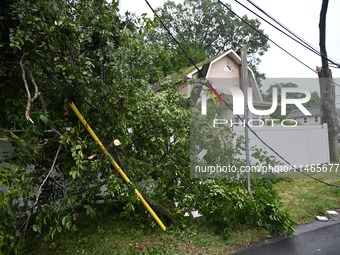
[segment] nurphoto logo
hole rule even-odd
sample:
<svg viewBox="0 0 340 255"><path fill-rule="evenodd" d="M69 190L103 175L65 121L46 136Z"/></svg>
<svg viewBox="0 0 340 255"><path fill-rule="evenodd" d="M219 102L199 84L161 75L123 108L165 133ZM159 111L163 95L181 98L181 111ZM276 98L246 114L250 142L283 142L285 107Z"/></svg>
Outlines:
<svg viewBox="0 0 340 255"><path fill-rule="evenodd" d="M286 87L287 88L281 88L281 115L286 117L287 113L287 105L291 104L296 106L305 116L311 116L312 114L305 108L303 104L308 102L311 98L311 93L307 89ZM229 84L225 84L223 88L229 90L232 96L233 102L233 115L244 115L244 105L245 97L242 91L239 87ZM262 116L269 115L275 112L278 106L278 88L272 88L272 106L268 109L263 110L255 109L252 96L247 96L247 105L250 112L255 115ZM266 125L273 126L276 119L250 119L248 125L254 127L260 127ZM202 90L201 101L201 114L206 116L207 112L207 102L208 98L206 93ZM220 125L228 124L228 123L232 126L236 124L234 120L220 119L214 119L213 126ZM281 125L287 127L293 127L298 125L297 121L293 119L285 119L281 121ZM302 98L289 98L289 93L300 93L305 96ZM247 90L247 95L253 95L253 90L250 86ZM237 124L245 125L244 121L241 123L237 122ZM253 124L256 122L256 125Z"/></svg>

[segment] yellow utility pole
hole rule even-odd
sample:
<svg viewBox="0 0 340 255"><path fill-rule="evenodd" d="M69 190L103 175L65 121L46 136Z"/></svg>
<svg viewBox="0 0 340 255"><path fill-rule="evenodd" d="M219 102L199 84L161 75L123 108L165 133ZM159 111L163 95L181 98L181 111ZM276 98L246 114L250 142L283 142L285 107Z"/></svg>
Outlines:
<svg viewBox="0 0 340 255"><path fill-rule="evenodd" d="M111 155L104 146L94 132L73 102L69 102L69 105L76 115L81 122L92 137L96 143L97 143L104 153L104 154L108 156L111 162L111 163L125 181L126 183L131 184L133 183L130 180L124 172L116 162ZM141 201L144 206L147 210L152 216L161 228L165 231L166 229L165 225L162 222L157 215L149 205L137 189L134 189L134 192L136 195Z"/></svg>

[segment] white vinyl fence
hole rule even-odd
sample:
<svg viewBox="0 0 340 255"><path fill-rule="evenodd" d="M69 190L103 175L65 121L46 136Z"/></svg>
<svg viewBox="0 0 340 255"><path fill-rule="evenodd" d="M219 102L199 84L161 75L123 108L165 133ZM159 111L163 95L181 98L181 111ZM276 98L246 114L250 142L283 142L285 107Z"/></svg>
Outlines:
<svg viewBox="0 0 340 255"><path fill-rule="evenodd" d="M270 127L272 126L256 127L252 128L258 135L262 139L285 159L293 165L300 166L307 166L313 164L321 164L330 162L327 124L321 125L302 125L294 127L288 127L278 126ZM253 145L267 151L269 155L277 156L269 149L249 130L250 149ZM244 135L244 126L235 126L233 129L237 136ZM252 162L255 159L251 159ZM282 162L286 165L288 164Z"/></svg>

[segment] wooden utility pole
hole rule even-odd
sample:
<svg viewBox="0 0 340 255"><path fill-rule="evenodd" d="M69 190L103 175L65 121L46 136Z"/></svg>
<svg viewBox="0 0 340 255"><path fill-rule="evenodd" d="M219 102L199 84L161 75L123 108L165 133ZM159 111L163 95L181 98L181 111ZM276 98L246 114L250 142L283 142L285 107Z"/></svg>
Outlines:
<svg viewBox="0 0 340 255"><path fill-rule="evenodd" d="M326 48L326 18L329 0L323 0L320 14L319 31L319 41L322 64L322 68L317 68L319 79L320 90L321 100L320 113L321 119L321 123L327 123L328 127L328 136L329 142L330 160L333 162L339 162L338 147L339 119L336 112L335 99L335 84L333 80L331 71L329 68L327 53Z"/></svg>

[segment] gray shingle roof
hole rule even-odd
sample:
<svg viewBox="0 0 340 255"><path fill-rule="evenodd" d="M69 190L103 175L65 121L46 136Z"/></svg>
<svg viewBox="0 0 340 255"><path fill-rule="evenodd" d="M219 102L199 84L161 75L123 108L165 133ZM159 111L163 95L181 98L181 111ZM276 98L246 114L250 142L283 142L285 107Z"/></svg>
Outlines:
<svg viewBox="0 0 340 255"><path fill-rule="evenodd" d="M291 119L305 117L305 115L299 110L301 109L293 109L287 116L287 118ZM317 107L309 107L305 108L313 115L311 116L320 116L320 106L315 106ZM337 111L337 115L340 116L340 109L337 108L336 111Z"/></svg>

